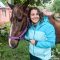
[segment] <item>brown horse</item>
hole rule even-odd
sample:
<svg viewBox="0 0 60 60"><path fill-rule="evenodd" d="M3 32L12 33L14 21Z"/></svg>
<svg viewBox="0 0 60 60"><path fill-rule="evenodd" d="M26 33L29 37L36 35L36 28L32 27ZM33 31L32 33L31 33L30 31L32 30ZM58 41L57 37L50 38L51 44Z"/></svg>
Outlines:
<svg viewBox="0 0 60 60"><path fill-rule="evenodd" d="M12 48L16 48L18 45L20 39L21 41L24 37L25 32L26 33L28 25L29 27L29 23L28 14L29 8L27 7L29 3L29 0L26 1L28 2L25 2L25 3L21 5L21 4L12 5L8 3L8 4L12 10L12 15L10 21L11 21L11 25L9 37L8 43L9 41L9 46Z"/></svg>

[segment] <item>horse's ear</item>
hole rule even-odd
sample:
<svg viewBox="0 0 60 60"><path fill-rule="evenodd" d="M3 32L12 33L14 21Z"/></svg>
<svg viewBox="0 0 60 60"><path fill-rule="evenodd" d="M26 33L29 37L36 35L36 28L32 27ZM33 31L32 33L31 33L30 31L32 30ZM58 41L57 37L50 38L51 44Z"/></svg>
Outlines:
<svg viewBox="0 0 60 60"><path fill-rule="evenodd" d="M12 10L14 7L15 6L7 2L8 5Z"/></svg>

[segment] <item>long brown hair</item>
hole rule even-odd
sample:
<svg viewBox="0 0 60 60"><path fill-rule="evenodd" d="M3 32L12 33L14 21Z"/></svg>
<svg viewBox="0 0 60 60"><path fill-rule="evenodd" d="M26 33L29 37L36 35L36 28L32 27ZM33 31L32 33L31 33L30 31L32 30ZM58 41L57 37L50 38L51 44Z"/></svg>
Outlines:
<svg viewBox="0 0 60 60"><path fill-rule="evenodd" d="M43 18L43 13L36 7L31 7L29 11L29 12L28 16L30 20L30 16L31 10L33 10L34 9L35 11L36 9L39 14L40 20Z"/></svg>

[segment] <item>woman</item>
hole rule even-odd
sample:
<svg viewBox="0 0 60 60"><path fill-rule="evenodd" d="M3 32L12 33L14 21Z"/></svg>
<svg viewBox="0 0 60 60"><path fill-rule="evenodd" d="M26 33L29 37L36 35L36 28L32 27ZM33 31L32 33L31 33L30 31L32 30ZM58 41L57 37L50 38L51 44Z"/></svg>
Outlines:
<svg viewBox="0 0 60 60"><path fill-rule="evenodd" d="M43 12L42 14L39 9L35 7L32 7L30 10L29 14L30 22L30 26L28 27L28 31L26 32L25 39L29 41L29 50L30 56L30 60L47 60L51 59L51 47L52 49L55 45L55 30L52 24L51 25L47 16L43 16Z"/></svg>

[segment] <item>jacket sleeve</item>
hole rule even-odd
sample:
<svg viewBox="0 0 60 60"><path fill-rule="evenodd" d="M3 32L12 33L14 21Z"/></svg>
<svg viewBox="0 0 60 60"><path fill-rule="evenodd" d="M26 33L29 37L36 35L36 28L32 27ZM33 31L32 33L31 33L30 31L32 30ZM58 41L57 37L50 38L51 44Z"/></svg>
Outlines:
<svg viewBox="0 0 60 60"><path fill-rule="evenodd" d="M48 26L45 31L47 38L46 40L41 40L37 42L36 46L42 48L51 48L55 46L55 37L56 39L55 34L55 30L53 26L51 25L52 26Z"/></svg>

